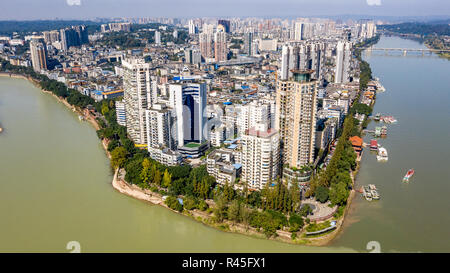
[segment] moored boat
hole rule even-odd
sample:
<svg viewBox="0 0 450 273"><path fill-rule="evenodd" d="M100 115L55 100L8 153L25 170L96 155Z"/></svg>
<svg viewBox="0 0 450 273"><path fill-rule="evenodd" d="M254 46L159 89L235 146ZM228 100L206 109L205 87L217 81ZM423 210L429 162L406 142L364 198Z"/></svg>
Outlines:
<svg viewBox="0 0 450 273"><path fill-rule="evenodd" d="M378 145L377 140L373 139L370 141L370 150L372 150L377 151L378 149Z"/></svg>
<svg viewBox="0 0 450 273"><path fill-rule="evenodd" d="M381 127L376 127L374 133L375 137L380 137L381 135Z"/></svg>
<svg viewBox="0 0 450 273"><path fill-rule="evenodd" d="M378 200L380 199L380 195L378 194L377 190L373 189L371 191L371 195L373 200Z"/></svg>
<svg viewBox="0 0 450 273"><path fill-rule="evenodd" d="M385 123L392 124L392 123L396 123L398 121L392 116L381 116L380 119L382 121Z"/></svg>
<svg viewBox="0 0 450 273"><path fill-rule="evenodd" d="M388 155L387 151L384 147L380 147L378 150L377 159L379 161L387 161L388 159Z"/></svg>
<svg viewBox="0 0 450 273"><path fill-rule="evenodd" d="M409 169L405 176L404 175L403 181L405 182L409 182L409 179L413 176L415 172L414 169Z"/></svg>
<svg viewBox="0 0 450 273"><path fill-rule="evenodd" d="M370 188L367 186L363 186L362 191L363 197L368 201L372 201L372 195L370 191Z"/></svg>
<svg viewBox="0 0 450 273"><path fill-rule="evenodd" d="M381 136L386 136L387 134L387 126L382 126L381 129Z"/></svg>
<svg viewBox="0 0 450 273"><path fill-rule="evenodd" d="M380 121L381 114L379 113L377 113L374 118L375 121Z"/></svg>

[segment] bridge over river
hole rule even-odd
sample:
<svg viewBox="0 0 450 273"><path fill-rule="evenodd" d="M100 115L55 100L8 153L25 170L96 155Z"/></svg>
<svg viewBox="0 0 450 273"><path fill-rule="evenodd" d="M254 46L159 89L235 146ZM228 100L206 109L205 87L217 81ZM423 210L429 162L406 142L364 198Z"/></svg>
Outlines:
<svg viewBox="0 0 450 273"><path fill-rule="evenodd" d="M388 48L374 47L370 47L366 49L369 51L383 51L387 53L388 52L394 52L396 51L403 52L403 55L405 55L409 52L418 52L423 54L427 53L431 54L432 53L450 53L450 49L439 49L419 48Z"/></svg>

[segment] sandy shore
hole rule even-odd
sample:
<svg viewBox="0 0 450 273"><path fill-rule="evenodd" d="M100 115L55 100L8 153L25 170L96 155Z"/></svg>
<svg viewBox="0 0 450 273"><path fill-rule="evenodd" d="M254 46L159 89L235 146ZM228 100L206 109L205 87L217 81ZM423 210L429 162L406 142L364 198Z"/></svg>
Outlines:
<svg viewBox="0 0 450 273"><path fill-rule="evenodd" d="M115 173L114 174L112 182L112 186L118 191L123 194L139 199L145 201L147 201L153 204L160 205L167 207L164 203L162 199L162 196L149 194L138 188L134 187L131 185L123 181L122 179L118 178L119 169L116 169Z"/></svg>

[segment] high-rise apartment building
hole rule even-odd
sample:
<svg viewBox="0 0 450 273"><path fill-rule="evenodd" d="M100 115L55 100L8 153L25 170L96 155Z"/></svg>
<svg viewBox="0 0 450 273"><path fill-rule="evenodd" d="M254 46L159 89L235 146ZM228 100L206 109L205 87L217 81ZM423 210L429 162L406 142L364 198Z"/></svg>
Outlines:
<svg viewBox="0 0 450 273"><path fill-rule="evenodd" d="M73 27L62 29L60 30L61 48L62 50L66 51L72 46L80 46L80 45L89 43L87 30L85 26L71 26Z"/></svg>
<svg viewBox="0 0 450 273"><path fill-rule="evenodd" d="M198 29L194 21L195 20L189 20L188 22L188 26L189 34L192 35L197 33L198 31Z"/></svg>
<svg viewBox="0 0 450 273"><path fill-rule="evenodd" d="M206 118L206 83L202 82L197 82L183 81L179 83L174 83L169 85L169 94L170 106L175 110L177 131L176 139L178 148L188 143L194 142L197 143L203 143L206 137L203 133L203 129L206 124L207 119Z"/></svg>
<svg viewBox="0 0 450 273"><path fill-rule="evenodd" d="M335 83L347 83L349 80L349 75L351 56L352 55L351 50L351 44L348 42L339 41L337 44L336 51L336 56L335 79Z"/></svg>
<svg viewBox="0 0 450 273"><path fill-rule="evenodd" d="M122 31L127 32L131 31L131 23L111 23L107 24L102 24L101 27L101 31L103 32L107 32L112 31L110 32Z"/></svg>
<svg viewBox="0 0 450 273"><path fill-rule="evenodd" d="M47 51L44 43L41 42L36 40L31 40L30 45L31 59L33 68L36 72L40 72L42 70L46 70L47 68Z"/></svg>
<svg viewBox="0 0 450 273"><path fill-rule="evenodd" d="M253 33L249 32L244 34L244 53L250 56L254 55L253 54L252 49L253 37Z"/></svg>
<svg viewBox="0 0 450 273"><path fill-rule="evenodd" d="M156 45L160 45L161 43L161 33L159 31L155 31L154 36L155 39L154 40Z"/></svg>
<svg viewBox="0 0 450 273"><path fill-rule="evenodd" d="M216 32L214 36L215 38L215 61L218 62L226 61L227 59L227 37L225 32L219 31L217 32Z"/></svg>
<svg viewBox="0 0 450 273"><path fill-rule="evenodd" d="M291 79L293 75L292 70L314 70L311 78L318 80L321 82L323 78L322 70L322 66L324 62L325 58L325 44L323 43L311 42L299 44L291 45L283 45L281 58L280 77L281 80L286 80Z"/></svg>
<svg viewBox="0 0 450 273"><path fill-rule="evenodd" d="M239 105L239 111L236 122L237 123L238 133L240 135L244 134L248 129L255 127L259 124L266 124L268 129L272 128L271 119L272 119L271 114L271 105L267 103L257 102L259 101L254 101L250 103L245 105Z"/></svg>
<svg viewBox="0 0 450 273"><path fill-rule="evenodd" d="M202 57L206 60L214 57L213 54L213 37L211 34L203 32L199 36L199 42L201 54Z"/></svg>
<svg viewBox="0 0 450 273"><path fill-rule="evenodd" d="M230 33L230 22L229 20L225 20L221 19L219 20L218 21L218 26L222 26L226 33Z"/></svg>
<svg viewBox="0 0 450 273"><path fill-rule="evenodd" d="M291 168L299 168L313 162L316 121L317 103L317 81L311 79L312 70L294 70L292 79L286 80L277 80L276 102L277 112L276 110L275 129L279 130L283 148L283 164L287 164Z"/></svg>
<svg viewBox="0 0 450 273"><path fill-rule="evenodd" d="M146 110L147 134L147 140L149 148L164 148L175 149L174 144L173 137L171 132L173 119L172 118L172 111L166 105L162 104L155 104L148 110Z"/></svg>
<svg viewBox="0 0 450 273"><path fill-rule="evenodd" d="M257 126L247 130L241 139L242 147L241 161L242 165L242 181L246 182L250 189L263 189L267 183L270 183L275 181L279 175L280 165L280 144L279 133L274 129L268 129L266 124L258 124Z"/></svg>
<svg viewBox="0 0 450 273"><path fill-rule="evenodd" d="M144 59L134 58L122 60L123 74L124 100L126 112L126 120L127 132L133 141L137 144L143 145L147 144L147 129L145 111L151 107L152 103L152 96L150 70L150 63L145 63Z"/></svg>
<svg viewBox="0 0 450 273"><path fill-rule="evenodd" d="M299 41L303 40L304 24L303 22L295 22L294 27L294 40Z"/></svg>
<svg viewBox="0 0 450 273"><path fill-rule="evenodd" d="M45 43L50 44L54 42L56 42L60 40L60 32L57 30L53 30L51 31L45 31L43 32L44 40Z"/></svg>
<svg viewBox="0 0 450 273"><path fill-rule="evenodd" d="M287 45L283 45L282 48L281 63L280 74L279 76L281 80L287 80L289 75L289 46Z"/></svg>
<svg viewBox="0 0 450 273"><path fill-rule="evenodd" d="M201 63L201 52L197 49L189 48L185 50L184 49L185 58L185 62L190 64L194 64L196 65Z"/></svg>

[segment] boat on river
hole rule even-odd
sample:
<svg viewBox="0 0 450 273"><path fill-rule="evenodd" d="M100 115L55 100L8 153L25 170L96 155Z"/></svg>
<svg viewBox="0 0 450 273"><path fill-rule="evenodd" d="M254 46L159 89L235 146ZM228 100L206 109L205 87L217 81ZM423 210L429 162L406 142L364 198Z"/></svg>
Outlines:
<svg viewBox="0 0 450 273"><path fill-rule="evenodd" d="M374 134L375 137L380 137L381 135L381 127L377 127L379 126L375 127Z"/></svg>
<svg viewBox="0 0 450 273"><path fill-rule="evenodd" d="M374 117L373 119L376 121L380 121L381 114L379 113L377 113Z"/></svg>
<svg viewBox="0 0 450 273"><path fill-rule="evenodd" d="M392 116L381 116L380 119L382 121L385 123L390 124L395 123L398 121Z"/></svg>
<svg viewBox="0 0 450 273"><path fill-rule="evenodd" d="M380 82L379 78L375 78L375 82L377 90L377 93L381 93L386 91L386 90L382 84Z"/></svg>
<svg viewBox="0 0 450 273"><path fill-rule="evenodd" d="M384 137L387 135L387 126L382 126L381 129L381 136Z"/></svg>
<svg viewBox="0 0 450 273"><path fill-rule="evenodd" d="M373 139L370 141L370 150L375 151L379 150L378 149L378 145L377 140Z"/></svg>
<svg viewBox="0 0 450 273"><path fill-rule="evenodd" d="M379 147L377 156L377 160L380 161L387 161L388 159L388 155L387 150L383 147Z"/></svg>
<svg viewBox="0 0 450 273"><path fill-rule="evenodd" d="M368 201L372 201L373 198L372 197L371 191L369 187L370 186L364 186L363 189L363 193L362 193L364 198Z"/></svg>
<svg viewBox="0 0 450 273"><path fill-rule="evenodd" d="M413 176L415 172L414 169L409 169L405 176L404 175L403 182L409 182L409 179Z"/></svg>

